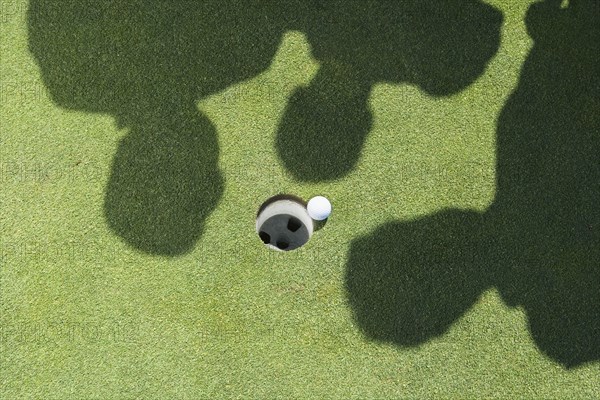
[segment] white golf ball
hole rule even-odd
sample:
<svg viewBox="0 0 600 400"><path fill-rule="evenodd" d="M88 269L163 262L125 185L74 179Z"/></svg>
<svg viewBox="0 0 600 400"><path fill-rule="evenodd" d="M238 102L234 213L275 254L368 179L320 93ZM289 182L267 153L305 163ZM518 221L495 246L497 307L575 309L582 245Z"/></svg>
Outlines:
<svg viewBox="0 0 600 400"><path fill-rule="evenodd" d="M309 215L312 219L320 221L326 219L330 216L332 209L331 204L328 199L322 196L317 196L310 199L307 205L307 210Z"/></svg>

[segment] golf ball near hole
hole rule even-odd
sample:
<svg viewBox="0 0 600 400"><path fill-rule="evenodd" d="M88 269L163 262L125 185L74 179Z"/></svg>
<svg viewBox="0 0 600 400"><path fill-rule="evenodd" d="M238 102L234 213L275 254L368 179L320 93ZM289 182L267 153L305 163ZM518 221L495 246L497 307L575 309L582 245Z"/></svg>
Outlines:
<svg viewBox="0 0 600 400"><path fill-rule="evenodd" d="M327 219L330 215L332 210L331 204L328 199L322 196L317 196L312 198L308 202L307 207L307 211L310 217L315 220L320 221Z"/></svg>

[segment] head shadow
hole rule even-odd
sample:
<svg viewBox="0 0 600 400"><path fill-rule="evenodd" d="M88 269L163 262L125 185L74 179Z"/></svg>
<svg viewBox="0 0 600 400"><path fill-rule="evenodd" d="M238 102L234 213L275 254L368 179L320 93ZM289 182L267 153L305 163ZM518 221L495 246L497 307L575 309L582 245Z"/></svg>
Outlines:
<svg viewBox="0 0 600 400"><path fill-rule="evenodd" d="M494 286L508 306L521 306L526 313L532 338L546 356L569 369L600 360L600 118L600 78L597 72L600 52L599 4L590 0L571 1L567 8L560 8L560 1L547 1L531 5L525 21L535 43L522 68L519 83L500 114L497 124L497 195L491 207L484 213L460 210L448 210L410 222L391 222L352 242L346 272L346 290L356 323L369 338L402 346L418 345L442 334L472 306L483 290Z"/></svg>
<svg viewBox="0 0 600 400"><path fill-rule="evenodd" d="M475 249L483 217L480 213L449 210L424 218L407 222L390 222L379 227L369 235L352 241L346 268L346 289L355 320L366 336L377 341L394 343L401 346L416 346L428 339L445 333L452 323L476 302L483 290L490 286L485 274L480 269L481 262L487 259L486 249Z"/></svg>
<svg viewBox="0 0 600 400"><path fill-rule="evenodd" d="M298 28L306 33L315 57L322 65L310 85L297 89L290 99L277 133L276 147L283 164L296 180L318 182L339 179L353 170L359 159L364 142L373 122L367 103L371 89L378 82L406 83L416 85L429 95L444 96L456 93L469 85L482 73L499 46L502 15L498 10L478 0L456 0L440 2L432 0L384 1L339 0L311 3L310 18L298 21Z"/></svg>
<svg viewBox="0 0 600 400"><path fill-rule="evenodd" d="M256 75L268 67L279 44L285 19L273 5L257 2L227 4L217 1L188 2L149 0L117 2L31 0L28 13L29 47L40 67L43 80L56 104L67 109L112 115L119 127L127 128L127 133L118 144L105 196L105 217L111 229L133 247L148 253L173 256L189 252L201 235L206 218L217 205L223 193L224 180L218 168L219 147L215 128L207 118L197 110L196 104L201 98Z"/></svg>

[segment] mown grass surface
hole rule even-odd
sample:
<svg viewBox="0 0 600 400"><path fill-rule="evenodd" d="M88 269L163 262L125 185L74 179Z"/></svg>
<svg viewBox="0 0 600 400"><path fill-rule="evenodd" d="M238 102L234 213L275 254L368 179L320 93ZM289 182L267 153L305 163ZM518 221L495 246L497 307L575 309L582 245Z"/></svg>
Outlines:
<svg viewBox="0 0 600 400"><path fill-rule="evenodd" d="M1 114L0 169L0 398L183 398L248 397L255 398L540 397L594 398L599 391L599 164L598 4L571 0L567 10L551 1L542 6L499 0L488 3L449 1L441 16L407 2L400 6L343 0L318 8L304 2L284 7L156 2L120 3L21 1L3 2L0 51ZM332 201L335 212L304 248L283 254L266 251L254 230L255 211L264 200L275 193L294 193L306 199L320 193ZM390 39L382 21L405 21Z"/></svg>

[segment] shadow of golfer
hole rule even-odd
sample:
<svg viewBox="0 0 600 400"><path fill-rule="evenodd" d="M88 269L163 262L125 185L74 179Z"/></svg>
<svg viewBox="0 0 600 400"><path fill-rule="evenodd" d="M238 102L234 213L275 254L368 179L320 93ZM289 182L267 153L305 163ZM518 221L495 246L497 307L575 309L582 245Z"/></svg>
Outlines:
<svg viewBox="0 0 600 400"><path fill-rule="evenodd" d="M121 2L54 2L31 0L29 11L29 45L55 103L65 108L112 115L119 126L128 128L128 133L119 143L107 189L104 212L110 228L134 247L149 253L175 256L189 251L202 233L204 221L222 197L224 181L218 169L218 142L213 124L194 107L198 99L258 74L268 67L285 30L298 29L307 33L316 57L324 64L310 87L297 91L289 104L278 135L277 147L286 167L298 178L308 180L334 179L353 168L372 120L366 104L371 85L378 81L411 82L433 95L454 93L475 80L498 47L501 14L476 0L456 0L439 5L431 0L400 2L375 1L367 7L362 1L306 2L293 0L270 4L256 1L225 3L214 0L198 2L133 1ZM310 146L318 137L320 146Z"/></svg>
<svg viewBox="0 0 600 400"><path fill-rule="evenodd" d="M119 126L128 128L128 133L119 143L108 184L105 203L105 215L111 229L133 247L149 253L172 256L188 252L202 234L204 222L222 197L224 181L217 165L219 150L215 126L195 108L197 101L203 97L258 74L268 67L280 42L285 21L274 6L258 2L226 3L215 1L189 2L146 0L100 2L88 0L78 1L53 1L31 0L28 14L30 50L40 66L43 79L56 103L64 108L112 115Z"/></svg>
<svg viewBox="0 0 600 400"><path fill-rule="evenodd" d="M535 43L523 66L518 86L506 104L498 120L497 197L486 213L450 209L415 221L386 223L369 235L352 241L346 273L346 289L357 324L369 338L403 346L417 345L442 334L471 307L485 288L496 287L508 306L523 306L528 318L531 335L542 352L568 369L600 359L600 80L598 55L600 51L600 4L591 0L571 0L567 9L560 9L560 1L551 0L531 5L525 22Z"/></svg>
<svg viewBox="0 0 600 400"><path fill-rule="evenodd" d="M430 95L443 96L455 93L472 83L482 72L499 47L502 14L494 8L477 0L454 0L441 2L433 0L384 1L339 0L319 3L313 6L310 19L300 21L298 28L306 33L313 49L313 55L322 64L311 85L299 89L293 94L279 127L276 144L278 153L284 165L297 180L318 182L339 179L355 168L366 137L372 126L372 116L368 108L368 99L372 86L379 82L404 82L416 85Z"/></svg>

